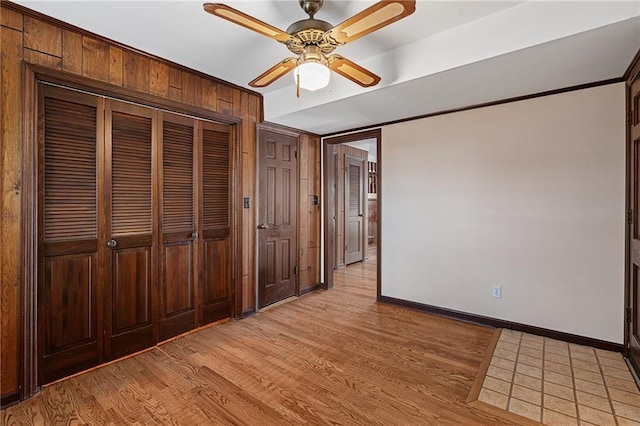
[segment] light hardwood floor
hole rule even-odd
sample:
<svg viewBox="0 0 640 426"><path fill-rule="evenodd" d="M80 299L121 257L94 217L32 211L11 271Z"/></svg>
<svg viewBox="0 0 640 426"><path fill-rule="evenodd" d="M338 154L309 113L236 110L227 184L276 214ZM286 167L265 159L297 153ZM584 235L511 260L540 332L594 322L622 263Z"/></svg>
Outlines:
<svg viewBox="0 0 640 426"><path fill-rule="evenodd" d="M492 329L455 321L375 302L375 262L374 258L364 264L357 264L337 272L334 290L316 292L268 310L248 319L230 322L198 331L143 353L47 387L31 399L1 411L2 424L175 424L192 425L215 424L342 424L346 425L509 424L510 418L477 409L464 403L493 333Z"/></svg>

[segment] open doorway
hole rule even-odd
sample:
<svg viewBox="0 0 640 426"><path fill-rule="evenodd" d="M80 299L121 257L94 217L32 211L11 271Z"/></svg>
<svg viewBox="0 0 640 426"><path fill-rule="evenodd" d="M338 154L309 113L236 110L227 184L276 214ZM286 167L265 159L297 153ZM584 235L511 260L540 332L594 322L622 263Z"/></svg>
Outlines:
<svg viewBox="0 0 640 426"><path fill-rule="evenodd" d="M380 129L376 129L323 139L324 224L324 281L327 289L334 286L334 272L356 267L375 270L377 297L380 297L380 265L379 261L380 247L380 155L381 133Z"/></svg>

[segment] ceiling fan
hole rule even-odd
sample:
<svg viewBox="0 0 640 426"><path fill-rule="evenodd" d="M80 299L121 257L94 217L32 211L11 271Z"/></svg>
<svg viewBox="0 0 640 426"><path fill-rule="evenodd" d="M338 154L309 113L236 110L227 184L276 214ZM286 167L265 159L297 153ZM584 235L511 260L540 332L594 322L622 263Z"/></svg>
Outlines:
<svg viewBox="0 0 640 426"><path fill-rule="evenodd" d="M204 11L254 31L284 44L297 57L288 57L269 69L248 84L253 87L259 88L267 86L294 69L298 97L301 87L308 90L316 90L328 84L331 70L364 87L370 87L379 83L380 77L357 64L337 54L330 54L338 47L369 34L415 12L416 0L386 0L380 1L336 26L314 17L323 5L323 0L299 0L300 5L310 18L295 22L284 31L228 6L216 3L204 3Z"/></svg>

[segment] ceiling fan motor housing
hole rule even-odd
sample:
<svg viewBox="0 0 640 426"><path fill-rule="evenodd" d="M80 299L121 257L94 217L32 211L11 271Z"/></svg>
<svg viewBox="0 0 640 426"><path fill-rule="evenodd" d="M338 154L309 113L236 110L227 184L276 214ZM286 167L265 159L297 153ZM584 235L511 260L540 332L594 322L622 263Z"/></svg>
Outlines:
<svg viewBox="0 0 640 426"><path fill-rule="evenodd" d="M338 45L330 42L325 36L326 32L333 28L333 25L325 21L310 18L304 20L298 21L290 25L287 29L287 33L295 37L295 38L284 43L290 51L297 55L301 55L307 45L314 45L319 47L324 54L328 54L335 50Z"/></svg>

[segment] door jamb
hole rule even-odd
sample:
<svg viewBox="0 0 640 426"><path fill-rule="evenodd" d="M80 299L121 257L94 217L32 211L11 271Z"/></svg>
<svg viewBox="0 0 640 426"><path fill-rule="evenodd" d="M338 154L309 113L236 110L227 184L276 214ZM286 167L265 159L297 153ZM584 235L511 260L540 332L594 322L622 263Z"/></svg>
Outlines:
<svg viewBox="0 0 640 426"><path fill-rule="evenodd" d="M627 313L630 309L633 315L638 315L633 310L633 304L631 286L633 286L631 268L633 264L631 257L632 225L634 215L640 214L635 210L633 189L631 180L633 163L633 143L631 131L633 124L633 94L631 90L632 84L640 78L640 51L639 49L624 75L625 83L625 108L627 120L625 124L626 142L626 179L625 202L626 210L628 214L628 219L625 224L625 280L623 321L624 325L623 354L636 373L640 375L640 365L636 365L630 354L630 344L631 322L627 321ZM640 112L635 111L636 115Z"/></svg>
<svg viewBox="0 0 640 426"><path fill-rule="evenodd" d="M323 235L324 243L323 257L324 255L324 279L323 288L328 289L333 288L333 274L335 263L335 223L332 218L329 218L329 203L335 203L335 190L332 188L335 183L335 174L332 173L335 166L331 167L326 167L329 163L329 148L333 145L373 138L376 138L377 156L377 206L378 210L377 233L377 260L376 264L377 270L377 300L380 301L381 295L381 254L382 250L381 213L382 200L381 193L382 184L381 173L381 154L382 132L380 127L359 132L325 138L322 139L323 167L323 211L324 231Z"/></svg>

